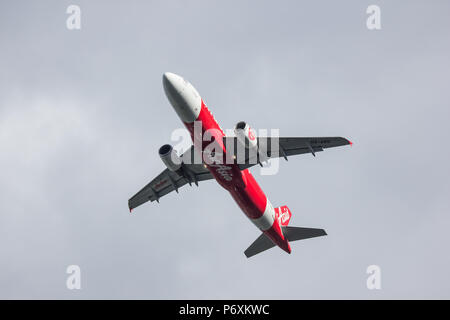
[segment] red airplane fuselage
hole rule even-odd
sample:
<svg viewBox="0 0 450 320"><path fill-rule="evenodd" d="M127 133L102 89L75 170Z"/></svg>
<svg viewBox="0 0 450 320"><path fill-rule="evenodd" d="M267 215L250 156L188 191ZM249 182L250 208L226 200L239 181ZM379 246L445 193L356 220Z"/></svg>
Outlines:
<svg viewBox="0 0 450 320"><path fill-rule="evenodd" d="M203 162L219 184L229 192L241 209L254 224L263 232L276 244L285 251L290 253L291 249L288 240L284 237L276 211L248 169L241 171L235 160L232 164L224 160L220 164L203 161ZM225 135L223 131L218 124L194 87L182 78L174 74L166 73L164 76L164 88L169 100L177 113L190 133L195 146L200 150L197 151L203 155L206 148L212 141L195 141L199 139L195 134L195 126L201 127L202 137L207 133L213 136L219 147L223 153L223 157L227 159L227 151L223 142Z"/></svg>

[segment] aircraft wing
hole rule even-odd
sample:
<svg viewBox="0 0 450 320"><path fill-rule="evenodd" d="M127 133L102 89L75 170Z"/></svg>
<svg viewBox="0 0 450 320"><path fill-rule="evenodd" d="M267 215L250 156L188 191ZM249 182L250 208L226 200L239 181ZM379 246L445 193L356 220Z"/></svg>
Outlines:
<svg viewBox="0 0 450 320"><path fill-rule="evenodd" d="M155 178L131 198L129 199L128 204L130 211L135 208L148 201L157 201L158 203L161 197L175 190L177 193L179 188L188 183L190 184L195 183L197 186L199 181L214 179L209 170L204 167L203 164L187 164L183 163L182 170L183 175L180 175L167 169L163 171ZM193 154L193 145L182 157L189 153Z"/></svg>
<svg viewBox="0 0 450 320"><path fill-rule="evenodd" d="M300 154L310 153L315 156L316 152L324 151L324 149L353 144L345 138L339 137L281 137L277 138L271 137L263 138L265 137L258 137L258 145L262 152L269 158L284 157L287 161L287 157ZM257 164L259 159L249 157L248 150L246 150L245 159L239 166L243 170ZM234 150L236 156L238 143L236 137L225 137L224 142L225 146L231 146ZM233 139L233 141L226 141L229 139Z"/></svg>

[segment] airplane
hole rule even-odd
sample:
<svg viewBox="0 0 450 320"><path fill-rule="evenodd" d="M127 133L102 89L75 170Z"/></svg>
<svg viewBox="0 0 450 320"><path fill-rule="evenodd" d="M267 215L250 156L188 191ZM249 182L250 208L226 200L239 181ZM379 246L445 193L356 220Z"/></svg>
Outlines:
<svg viewBox="0 0 450 320"><path fill-rule="evenodd" d="M179 157L171 145L166 144L159 148L159 156L167 168L127 201L130 211L148 201L159 201L160 198L173 191L178 193L178 189L187 184L191 185L207 180L214 179L229 192L237 204L250 220L262 233L243 253L248 258L276 246L290 254L292 249L289 242L328 235L323 229L288 226L292 214L288 206L274 208L250 172L248 168L267 160L282 157L287 160L289 156L301 154L314 154L328 148L353 144L348 139L337 137L257 137L253 129L244 121L239 122L234 129L236 136L226 136L194 86L179 75L167 71L163 76L163 87L168 100L190 134L194 145ZM201 136L209 133L209 140ZM209 147L213 141L215 148Z"/></svg>

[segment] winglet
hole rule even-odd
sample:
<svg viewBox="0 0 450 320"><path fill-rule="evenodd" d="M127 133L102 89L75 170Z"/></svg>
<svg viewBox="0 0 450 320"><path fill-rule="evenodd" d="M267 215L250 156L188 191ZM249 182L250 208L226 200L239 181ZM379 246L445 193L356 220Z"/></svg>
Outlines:
<svg viewBox="0 0 450 320"><path fill-rule="evenodd" d="M353 146L353 142L348 139L346 139L351 147Z"/></svg>

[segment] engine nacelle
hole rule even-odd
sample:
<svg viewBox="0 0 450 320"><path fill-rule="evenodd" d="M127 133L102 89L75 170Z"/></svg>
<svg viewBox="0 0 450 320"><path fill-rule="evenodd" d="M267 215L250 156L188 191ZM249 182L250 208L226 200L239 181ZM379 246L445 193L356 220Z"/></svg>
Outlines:
<svg viewBox="0 0 450 320"><path fill-rule="evenodd" d="M237 152L238 164L244 150L248 148L248 154L249 154L248 158L250 163L253 161L260 163L265 161L266 159L263 153L261 153L259 149L257 136L254 130L245 122L241 121L242 122L237 123L234 130L237 140L238 145Z"/></svg>
<svg viewBox="0 0 450 320"><path fill-rule="evenodd" d="M246 122L242 121L238 123L237 123L235 127L234 131L236 135L237 139L241 145L247 147L245 148L257 150L258 149L257 138L255 133Z"/></svg>
<svg viewBox="0 0 450 320"><path fill-rule="evenodd" d="M166 144L162 146L161 146L158 152L162 161L170 171L174 172L180 169L182 164L182 160L181 159L176 153L172 146L170 144Z"/></svg>

